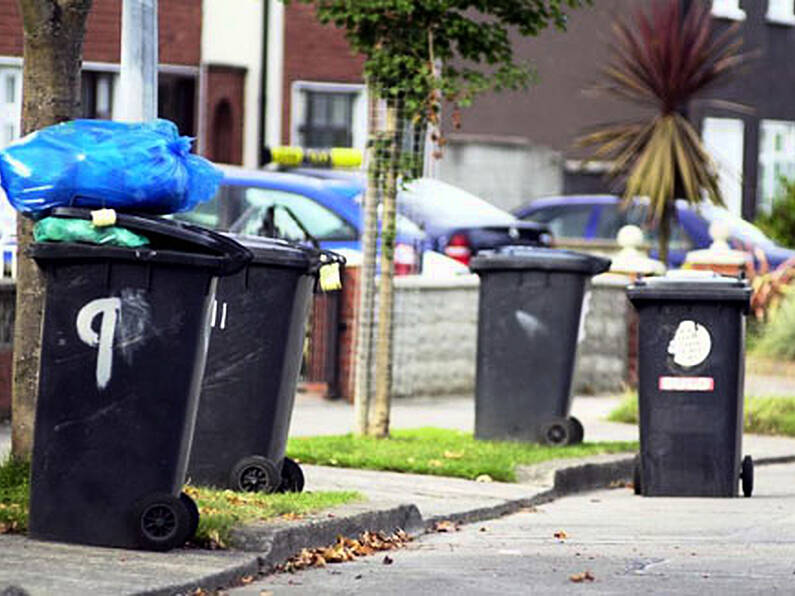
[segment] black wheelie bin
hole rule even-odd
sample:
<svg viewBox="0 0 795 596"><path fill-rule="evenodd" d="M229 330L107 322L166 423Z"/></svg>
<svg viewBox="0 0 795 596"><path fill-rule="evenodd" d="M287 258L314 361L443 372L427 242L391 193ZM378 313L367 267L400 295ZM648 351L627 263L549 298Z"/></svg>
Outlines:
<svg viewBox="0 0 795 596"><path fill-rule="evenodd" d="M232 240L207 230L154 217L117 214L117 225L147 237L151 245L141 249L71 243L41 242L32 245L30 253L45 274L46 288L39 389L32 461L29 533L32 538L103 546L165 550L181 545L194 533L200 516L194 502L182 492L209 338L211 313L218 277L239 271L251 259L251 252ZM91 219L89 210L57 207L50 216Z"/></svg>
<svg viewBox="0 0 795 596"><path fill-rule="evenodd" d="M277 239L241 236L236 238L254 254L252 261L237 274L221 280L212 314L212 331L196 426L196 433L188 473L190 483L253 492L300 492L305 484L303 474L297 462L284 456L303 350L307 317L319 270L324 264L343 261L338 255Z"/></svg>
<svg viewBox="0 0 795 596"><path fill-rule="evenodd" d="M586 283L590 277L608 270L611 260L569 251L523 246L508 246L492 251L482 251L472 260L470 267L481 279L480 292L477 355L475 436L480 439L519 440L561 445L582 442L585 430L576 418L570 417L571 389L580 321Z"/></svg>
<svg viewBox="0 0 795 596"><path fill-rule="evenodd" d="M704 271L673 271L662 277L640 280L628 288L628 296L639 315L638 335L640 456L634 474L635 493L647 496L737 497L740 481L744 496L751 496L753 488L753 461L749 455L741 460L742 443L745 343L745 317L749 311L751 291L746 280L727 277Z"/></svg>

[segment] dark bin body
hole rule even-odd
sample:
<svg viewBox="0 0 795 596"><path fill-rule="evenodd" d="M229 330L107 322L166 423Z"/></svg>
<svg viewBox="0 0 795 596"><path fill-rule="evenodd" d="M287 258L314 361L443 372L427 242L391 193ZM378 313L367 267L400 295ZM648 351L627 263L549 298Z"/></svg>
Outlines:
<svg viewBox="0 0 795 596"><path fill-rule="evenodd" d="M540 248L510 247L496 252L478 254L470 266L481 277L478 332L476 388L476 437L482 439L540 441L545 424L568 417L571 404L571 389L581 311L587 279L609 268L610 260L565 251Z"/></svg>
<svg viewBox="0 0 795 596"><path fill-rule="evenodd" d="M639 315L639 416L641 449L639 476L641 494L648 496L682 496L727 497L737 496L741 468L745 335L745 316L748 311L751 290L743 280L706 276L700 280L653 279L635 284L628 289L628 295Z"/></svg>
<svg viewBox="0 0 795 596"><path fill-rule="evenodd" d="M233 243L217 242L217 235L180 224L145 218L119 216L119 224L149 236L154 245L169 244L169 250L134 249L74 244L34 243L31 253L45 273L46 291L40 377L32 465L29 534L34 538L95 545L133 548L142 546L137 526L136 511L138 502L158 493L178 497L184 480L209 337L209 316L218 278L240 266L251 254ZM240 251L230 259L221 253ZM80 211L60 210L78 216Z"/></svg>
<svg viewBox="0 0 795 596"><path fill-rule="evenodd" d="M277 240L241 238L241 242L253 252L254 258L247 268L235 275L219 281L216 311L197 420L195 440L188 475L192 484L239 488L230 478L237 463L253 456L265 457L275 468L274 473L280 477L300 367L308 313L318 265L318 253ZM278 490L276 484L266 490Z"/></svg>

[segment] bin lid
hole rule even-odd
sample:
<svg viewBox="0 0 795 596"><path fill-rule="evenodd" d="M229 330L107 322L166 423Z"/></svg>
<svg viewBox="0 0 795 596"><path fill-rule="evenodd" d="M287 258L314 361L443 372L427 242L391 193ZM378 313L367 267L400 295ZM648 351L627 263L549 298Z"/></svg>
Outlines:
<svg viewBox="0 0 795 596"><path fill-rule="evenodd" d="M116 225L143 234L152 244L148 247L135 249L70 243L36 243L31 246L31 257L41 260L86 259L111 258L115 259L158 262L167 262L213 269L220 275L230 275L242 269L253 257L251 251L234 240L214 231L182 222L170 220L155 216L116 213ZM91 210L82 208L58 207L49 211L47 215L68 218L92 219Z"/></svg>
<svg viewBox="0 0 795 596"><path fill-rule="evenodd" d="M567 250L525 246L506 246L491 250L479 251L470 263L470 269L475 272L501 270L523 270L562 271L594 275L607 271L612 261L606 258Z"/></svg>
<svg viewBox="0 0 795 596"><path fill-rule="evenodd" d="M746 280L739 278L723 276L711 271L697 270L672 270L661 276L641 279L627 288L627 295L632 302L654 300L671 301L717 301L740 302L749 305L752 291Z"/></svg>
<svg viewBox="0 0 795 596"><path fill-rule="evenodd" d="M301 245L281 239L258 236L249 236L228 234L228 236L241 244L251 251L253 258L250 264L259 265L270 265L300 269L309 271L317 267L321 253L318 249Z"/></svg>

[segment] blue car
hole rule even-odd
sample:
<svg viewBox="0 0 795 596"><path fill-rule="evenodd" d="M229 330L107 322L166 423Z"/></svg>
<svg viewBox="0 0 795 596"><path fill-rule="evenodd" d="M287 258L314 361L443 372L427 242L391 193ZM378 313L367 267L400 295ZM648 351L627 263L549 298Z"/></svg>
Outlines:
<svg viewBox="0 0 795 596"><path fill-rule="evenodd" d="M360 205L362 189L358 181L347 179L323 179L292 173L252 170L229 166L221 166L224 176L218 192L214 198L197 206L194 210L173 216L178 219L213 229L246 235L262 235L278 237L300 242L317 241L322 248L334 250L346 249L361 250L362 218ZM425 234L409 220L400 216L397 222L396 273L414 272L418 263L417 254L422 248L425 241Z"/></svg>
<svg viewBox="0 0 795 596"><path fill-rule="evenodd" d="M649 202L639 198L625 207L621 198L613 195L587 195L583 196L559 196L539 199L515 211L516 217L545 224L549 227L554 237L596 241L603 240L614 241L620 228L629 223L644 228L651 249L650 255L655 258L659 255L657 232L649 226ZM778 245L753 225L723 208L704 203L697 207L689 205L686 201L680 200L676 202L676 219L672 224L668 263L672 267L681 267L688 251L708 248L712 241L708 231L711 223L715 221L725 222L731 231L730 243L734 248L752 251L758 249L763 252L770 267L774 268L795 255L795 251Z"/></svg>

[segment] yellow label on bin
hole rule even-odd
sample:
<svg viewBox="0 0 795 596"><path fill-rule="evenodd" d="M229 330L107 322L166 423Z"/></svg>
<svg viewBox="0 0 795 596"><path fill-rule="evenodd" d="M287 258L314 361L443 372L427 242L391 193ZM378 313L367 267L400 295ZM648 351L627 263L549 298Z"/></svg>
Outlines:
<svg viewBox="0 0 795 596"><path fill-rule="evenodd" d="M324 264L319 271L319 277L320 287L322 291L330 291L342 289L342 286L339 263L335 263Z"/></svg>
<svg viewBox="0 0 795 596"><path fill-rule="evenodd" d="M92 221L93 226L98 227L107 227L115 225L117 221L117 215L115 209L100 209L91 211Z"/></svg>

